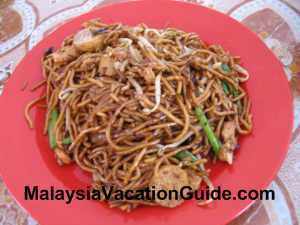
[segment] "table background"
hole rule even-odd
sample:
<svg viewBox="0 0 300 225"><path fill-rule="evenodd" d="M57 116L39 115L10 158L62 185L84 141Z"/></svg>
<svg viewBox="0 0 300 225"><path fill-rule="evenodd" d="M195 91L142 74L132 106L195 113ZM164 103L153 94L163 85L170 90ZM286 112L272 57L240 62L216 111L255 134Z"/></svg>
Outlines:
<svg viewBox="0 0 300 225"><path fill-rule="evenodd" d="M298 225L300 217L300 159L300 123L300 0L201 0L189 0L222 12L243 23L258 35L281 61L289 81L294 98L294 116L293 137L289 149L288 155L279 173L269 187L276 191L276 201L258 201L239 217L229 225L246 225L250 224L261 225ZM0 95L6 82L16 66L29 50L34 46L46 35L67 20L106 4L117 2L120 0L0 0ZM39 223L17 204L9 192L0 177L0 225L35 225Z"/></svg>

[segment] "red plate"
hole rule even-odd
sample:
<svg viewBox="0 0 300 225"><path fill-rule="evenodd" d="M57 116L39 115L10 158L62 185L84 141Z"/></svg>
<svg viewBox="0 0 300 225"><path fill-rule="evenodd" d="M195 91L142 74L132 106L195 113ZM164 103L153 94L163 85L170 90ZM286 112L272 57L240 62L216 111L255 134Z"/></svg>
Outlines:
<svg viewBox="0 0 300 225"><path fill-rule="evenodd" d="M155 207L142 207L128 214L115 209L108 208L107 204L93 201L74 201L68 206L62 201L24 201L24 185L37 185L41 188L48 188L52 185L58 188L85 188L89 183L90 177L75 166L71 166L64 168L58 166L51 151L48 146L47 138L41 134L44 120L44 111L38 109L34 114L36 129L30 131L24 119L23 112L26 104L34 98L41 95L43 90L33 93L29 91L20 91L26 80L30 86L42 79L40 61L43 52L51 46L58 47L64 38L78 30L83 22L90 19L100 17L107 23L118 22L133 25L144 23L151 27L163 28L167 25L181 29L188 32L196 32L205 41L221 45L235 55L241 56L243 65L247 68L251 75L246 87L253 103L252 110L254 126L253 133L241 140L241 147L232 166L219 163L213 168L212 179L214 184L229 189L234 192L241 188L250 189L260 189L268 186L276 174L286 154L291 135L292 119L292 98L287 80L280 64L259 38L242 25L227 16L212 10L192 4L180 2L159 0L155 1L135 1L107 6L96 10L79 17L64 25L46 38L23 59L5 88L4 95L0 97L0 144L1 148L0 171L9 189L20 203L42 224L70 224L74 225L91 224L125 224L129 225L138 224L170 224L174 225L199 223L209 225L225 224L245 210L253 202L249 200L243 201L217 201L205 208L198 207L193 200L187 202L178 208L170 209Z"/></svg>

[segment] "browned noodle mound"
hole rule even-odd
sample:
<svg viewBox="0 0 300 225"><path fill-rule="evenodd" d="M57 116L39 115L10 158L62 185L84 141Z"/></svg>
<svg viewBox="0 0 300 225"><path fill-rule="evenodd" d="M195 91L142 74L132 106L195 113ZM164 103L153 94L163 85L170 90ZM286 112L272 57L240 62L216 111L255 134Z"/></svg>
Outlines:
<svg viewBox="0 0 300 225"><path fill-rule="evenodd" d="M47 103L47 114L44 133L49 135L50 144L60 165L75 162L80 168L93 174L93 188L102 186L125 190L142 190L153 185L162 189L179 189L186 184L198 189L202 179L211 187L208 177L209 173L204 166L210 160L221 160L233 164L233 153L238 145L237 139L240 134L248 134L252 128L249 99L241 84L249 78L248 72L241 66L239 57L232 56L220 46L205 44L195 33L187 33L173 28L159 29L151 29L143 24L133 27L120 24L105 24L97 20L85 22L81 31L65 39L61 47L55 51L49 48L42 60L44 79L33 88L34 90L45 84L46 92L44 96L29 103L24 113L31 127L33 126L29 114L30 108L45 98ZM139 200L129 201L120 201L113 198L108 202L113 207L117 207L129 211L141 204L174 207L182 203L182 200L146 201ZM203 109L203 115L208 121L203 125L195 113L197 107ZM204 126L209 126L211 134L208 134ZM219 142L213 143L212 136Z"/></svg>

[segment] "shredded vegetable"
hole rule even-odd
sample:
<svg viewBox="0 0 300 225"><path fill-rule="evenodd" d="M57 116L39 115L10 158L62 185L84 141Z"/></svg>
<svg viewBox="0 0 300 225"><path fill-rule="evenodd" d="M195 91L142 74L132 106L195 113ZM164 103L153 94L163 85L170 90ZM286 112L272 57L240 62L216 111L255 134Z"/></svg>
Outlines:
<svg viewBox="0 0 300 225"><path fill-rule="evenodd" d="M62 142L64 145L68 145L72 143L72 139L69 137L65 138L64 138Z"/></svg>
<svg viewBox="0 0 300 225"><path fill-rule="evenodd" d="M210 143L215 154L218 154L220 150L221 146L219 139L216 137L211 127L210 126L206 116L201 107L196 107L195 111L196 113L197 118L201 126L204 130L204 131L207 136Z"/></svg>

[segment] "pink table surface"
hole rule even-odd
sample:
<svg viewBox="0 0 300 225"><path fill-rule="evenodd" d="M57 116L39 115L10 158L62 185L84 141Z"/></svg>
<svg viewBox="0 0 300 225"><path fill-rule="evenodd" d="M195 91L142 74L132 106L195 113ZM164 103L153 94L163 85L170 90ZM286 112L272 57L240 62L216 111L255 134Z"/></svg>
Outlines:
<svg viewBox="0 0 300 225"><path fill-rule="evenodd" d="M250 224L261 225L298 225L300 216L300 159L300 123L300 4L300 0L191 0L191 1L220 11L243 23L258 35L280 60L288 78L294 98L294 119L293 136L287 157L277 176L269 187L276 191L277 197L275 201L258 201L239 217L230 223L230 225L246 225ZM0 94L6 81L16 66L29 50L54 28L60 25L65 21L105 4L117 2L117 0L0 0ZM18 205L5 186L0 177L0 224L7 225L15 225L39 224L36 220L27 212Z"/></svg>

